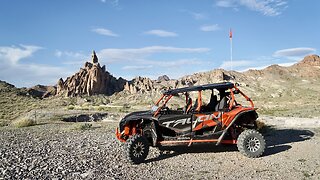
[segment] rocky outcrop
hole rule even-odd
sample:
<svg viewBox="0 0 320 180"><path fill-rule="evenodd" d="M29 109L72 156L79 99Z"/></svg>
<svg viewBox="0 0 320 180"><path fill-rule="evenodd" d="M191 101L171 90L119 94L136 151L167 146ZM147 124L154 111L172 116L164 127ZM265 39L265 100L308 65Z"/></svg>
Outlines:
<svg viewBox="0 0 320 180"><path fill-rule="evenodd" d="M158 92L162 90L164 90L189 86L219 82L226 81L235 80L235 79L237 72L232 73L221 69L211 71L193 74L194 75L188 75L181 78L177 80L170 80L168 76L165 75L161 76L156 80L152 80L148 78L144 77L137 77L132 80L133 81L128 81L125 85L124 90L132 94L138 93L141 92L141 93L148 92Z"/></svg>
<svg viewBox="0 0 320 180"><path fill-rule="evenodd" d="M132 81L126 82L124 89L132 94L139 92L143 92L141 93L148 91L157 90L154 87L154 83L156 83L149 78L143 77L138 77L134 78Z"/></svg>
<svg viewBox="0 0 320 180"><path fill-rule="evenodd" d="M166 75L161 75L163 76L159 76L157 80L157 82L169 81L171 79Z"/></svg>
<svg viewBox="0 0 320 180"><path fill-rule="evenodd" d="M241 74L240 73L232 71L228 71L221 69L218 69L214 70L206 72L196 73L192 75L188 75L183 77L176 82L176 87L181 87L197 85L204 84L220 82L227 81L232 81L237 80L236 77L242 77L237 75Z"/></svg>
<svg viewBox="0 0 320 180"><path fill-rule="evenodd" d="M296 64L298 64L298 65L313 66L320 66L320 57L317 55L310 55L306 56L303 60Z"/></svg>
<svg viewBox="0 0 320 180"><path fill-rule="evenodd" d="M105 70L105 66L100 66L98 59L95 52L93 50L92 58L92 62L86 62L83 68L79 69L81 70L64 81L61 77L57 83L57 95L73 96L86 95L102 94L111 95L115 93L123 90L126 80L121 78L117 79L110 74L110 73Z"/></svg>
<svg viewBox="0 0 320 180"><path fill-rule="evenodd" d="M45 98L52 96L56 94L56 87L54 86L47 86L41 85L37 85L30 88L27 88L27 93L32 96L34 97Z"/></svg>

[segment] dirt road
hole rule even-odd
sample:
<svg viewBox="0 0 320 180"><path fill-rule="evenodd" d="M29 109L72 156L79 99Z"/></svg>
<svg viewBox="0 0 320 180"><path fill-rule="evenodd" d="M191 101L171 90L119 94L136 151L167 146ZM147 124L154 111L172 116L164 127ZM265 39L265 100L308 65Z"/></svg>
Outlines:
<svg viewBox="0 0 320 180"><path fill-rule="evenodd" d="M267 148L263 157L255 159L249 159L240 154L235 146L223 146L217 147L211 144L194 146L190 148L180 147L160 155L159 150L152 148L145 164L131 165L125 159L122 144L115 139L114 129L118 124L114 122L96 123L91 130L81 131L75 131L69 130L73 123L66 123L44 124L20 129L5 127L0 127L0 179L118 179L242 179L320 179L320 128L315 122L310 126L293 127L285 125L281 119L265 117L263 121L275 125L264 133L266 140ZM311 118L304 121L312 121Z"/></svg>

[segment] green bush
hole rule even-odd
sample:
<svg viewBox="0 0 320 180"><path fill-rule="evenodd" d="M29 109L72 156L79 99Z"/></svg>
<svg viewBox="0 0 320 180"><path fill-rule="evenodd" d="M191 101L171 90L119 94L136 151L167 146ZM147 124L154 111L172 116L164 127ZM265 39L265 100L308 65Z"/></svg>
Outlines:
<svg viewBox="0 0 320 180"><path fill-rule="evenodd" d="M26 118L22 118L17 120L16 120L11 123L12 126L19 128L23 127L27 127L36 125L36 121L31 119Z"/></svg>
<svg viewBox="0 0 320 180"><path fill-rule="evenodd" d="M76 108L72 105L70 105L66 108L69 110L74 110Z"/></svg>

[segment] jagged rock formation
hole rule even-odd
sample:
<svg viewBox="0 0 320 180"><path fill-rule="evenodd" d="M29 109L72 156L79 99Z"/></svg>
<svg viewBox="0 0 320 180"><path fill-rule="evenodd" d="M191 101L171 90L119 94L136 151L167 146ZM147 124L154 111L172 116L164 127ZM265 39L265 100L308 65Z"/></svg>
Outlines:
<svg viewBox="0 0 320 180"><path fill-rule="evenodd" d="M132 80L127 82L124 88L124 90L132 94L138 93L151 92L158 92L162 90L182 87L203 84L233 80L235 77L235 73L234 71L232 75L230 72L220 69L216 70L210 71L209 72L197 73L192 75L188 75L181 78L177 80L170 80L168 76L164 75L165 76L161 76L156 80L152 80L148 78L144 77L137 77Z"/></svg>
<svg viewBox="0 0 320 180"><path fill-rule="evenodd" d="M166 75L161 75L163 76L159 76L157 80L157 82L169 81L171 79Z"/></svg>
<svg viewBox="0 0 320 180"><path fill-rule="evenodd" d="M98 59L95 52L93 50L92 58L92 62L86 62L83 69L81 67L80 71L68 78L64 81L61 77L57 83L57 95L73 96L86 95L102 94L111 95L116 92L122 91L126 82L127 81L121 78L117 79L110 74L110 73L105 70L105 66L100 66Z"/></svg>
<svg viewBox="0 0 320 180"><path fill-rule="evenodd" d="M143 92L155 90L153 83L154 85L154 83L150 78L142 77L139 76L139 77L134 78L132 81L126 82L124 89L132 94L139 92Z"/></svg>

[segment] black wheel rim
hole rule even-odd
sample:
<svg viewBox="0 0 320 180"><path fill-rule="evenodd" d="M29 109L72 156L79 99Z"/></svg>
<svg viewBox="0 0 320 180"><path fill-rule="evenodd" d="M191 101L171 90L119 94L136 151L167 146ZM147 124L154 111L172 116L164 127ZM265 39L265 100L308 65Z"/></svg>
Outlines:
<svg viewBox="0 0 320 180"><path fill-rule="evenodd" d="M246 149L247 149L251 152L255 152L259 150L261 146L260 140L258 138L254 137L249 137L246 142Z"/></svg>
<svg viewBox="0 0 320 180"><path fill-rule="evenodd" d="M133 156L138 158L139 157L143 156L145 149L144 144L141 142L137 142L133 147Z"/></svg>

